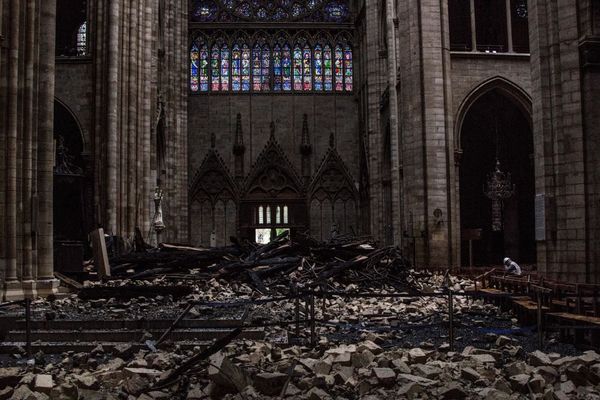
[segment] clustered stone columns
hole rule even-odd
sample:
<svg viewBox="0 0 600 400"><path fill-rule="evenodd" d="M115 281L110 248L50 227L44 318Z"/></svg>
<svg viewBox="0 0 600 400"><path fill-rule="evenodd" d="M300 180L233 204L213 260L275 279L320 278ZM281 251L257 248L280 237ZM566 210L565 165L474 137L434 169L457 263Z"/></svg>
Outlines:
<svg viewBox="0 0 600 400"><path fill-rule="evenodd" d="M151 220L153 191L161 173L161 188L165 194L164 202L165 224L169 227L164 234L164 240L187 241L187 101L187 67L187 2L182 0L165 2L156 0L95 0L91 31L91 36L95 68L95 99L93 152L95 185L96 220L109 233L131 238L137 226L146 234ZM157 145L157 132L160 123L164 129L161 149ZM165 171L158 171L159 157Z"/></svg>
<svg viewBox="0 0 600 400"><path fill-rule="evenodd" d="M54 155L53 125L55 26L56 0L38 2L34 0L1 0L0 5L0 32L1 36L0 67L0 156L0 301L51 293L56 290L57 282L53 276L53 177Z"/></svg>

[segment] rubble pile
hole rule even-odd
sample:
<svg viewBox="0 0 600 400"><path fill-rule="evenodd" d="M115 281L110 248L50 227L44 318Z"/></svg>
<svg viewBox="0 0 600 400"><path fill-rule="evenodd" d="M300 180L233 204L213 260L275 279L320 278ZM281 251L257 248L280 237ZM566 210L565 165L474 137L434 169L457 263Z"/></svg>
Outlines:
<svg viewBox="0 0 600 400"><path fill-rule="evenodd" d="M530 328L520 326L511 312L466 296L473 290L473 281L414 271L396 248L378 248L372 243L354 238L339 238L323 244L299 235L292 241L284 234L263 247L234 241L228 248L201 249L170 245L112 259L113 277L102 282L86 282L78 295L33 301L34 318L50 321L112 322L113 326L133 322L168 322L169 330L146 328L129 343L100 343L95 335L87 352L67 351L26 357L24 349L16 347L10 359L0 357L0 400L116 400L283 399L302 400L355 399L376 400L399 399L558 399L600 399L600 355L593 351L581 353L554 340L547 341L543 351L537 350L537 337ZM166 338L179 321L190 325L227 319L235 322L214 338L206 341ZM448 288L457 293L449 309ZM251 330L259 330L260 336L243 336Z"/></svg>
<svg viewBox="0 0 600 400"><path fill-rule="evenodd" d="M410 269L410 262L394 247L378 248L372 242L351 237L341 237L322 243L301 234L295 235L293 242L286 232L266 245L243 244L232 238L232 246L220 248L194 248L164 244L158 249L153 249L142 252L126 254L111 260L112 274L118 278L126 278L134 280L149 279L162 276L182 280L208 280L212 279L239 280L248 283L256 290L265 293L275 286L289 287L296 285L307 287L324 285L332 281L340 281L348 284L367 282L370 287L382 283L401 289L419 289L420 275Z"/></svg>
<svg viewBox="0 0 600 400"><path fill-rule="evenodd" d="M497 399L600 399L600 355L590 350L578 356L564 357L558 354L536 351L526 354L513 338L498 336L488 350L469 346L459 353L430 348L386 348L380 335L365 333L356 344L342 344L330 342L323 336L315 349L299 346L279 347L266 342L242 341L232 343L177 378L166 387L160 383L195 352L174 348L159 352L141 351L130 356L114 357L107 355L101 345L89 353L65 354L61 362L25 369L0 367L0 399L73 400L119 399L136 400L171 399L268 399L275 398L321 400L332 399Z"/></svg>
<svg viewBox="0 0 600 400"><path fill-rule="evenodd" d="M305 400L350 399L577 399L600 398L600 356L594 352L576 353L571 350L557 347L536 351L533 339L511 334L519 328L511 313L502 311L493 305L458 296L455 300L456 352L450 351L447 327L447 299L434 297L355 299L339 297L319 299L315 312L318 320L316 347L308 346L309 329L302 323L299 341L272 339L291 336L295 326L265 326L266 340L237 340L235 334L218 345L220 339L213 343L214 354L201 347L191 349L168 341L154 350L142 345L139 351L127 344L110 350L100 344L89 353L67 352L50 357L38 353L33 363L0 369L0 399L117 400L190 399L272 399L279 398ZM194 293L184 298L136 298L128 301L131 309L143 306L172 310L174 317L190 300L205 299L234 302L243 299L261 299L247 283L213 279L194 288ZM295 309L293 300L254 306L245 320L247 325L264 322L293 321ZM70 306L84 313L91 302L74 297L52 302L36 300L35 308L42 310L50 305L57 311ZM228 310L196 305L188 318L217 317ZM449 284L456 289L467 289L472 283L450 277ZM359 289L357 285L332 282L333 287L351 293ZM488 332L488 328L498 323L508 334ZM444 277L434 275L429 283L440 286ZM103 299L107 309L117 305L115 299ZM157 281L137 281L153 286ZM432 327L421 328L423 323L431 323ZM387 295L387 288L378 292Z"/></svg>

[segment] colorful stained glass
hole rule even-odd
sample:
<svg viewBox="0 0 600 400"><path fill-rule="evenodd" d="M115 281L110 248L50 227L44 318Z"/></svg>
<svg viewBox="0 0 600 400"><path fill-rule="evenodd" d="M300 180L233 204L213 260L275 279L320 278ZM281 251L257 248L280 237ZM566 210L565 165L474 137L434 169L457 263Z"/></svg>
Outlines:
<svg viewBox="0 0 600 400"><path fill-rule="evenodd" d="M300 47L296 46L294 49L293 58L293 65L294 87L293 85L295 91L302 91L303 87L303 75L302 71L303 65L303 53Z"/></svg>
<svg viewBox="0 0 600 400"><path fill-rule="evenodd" d="M325 45L323 52L323 61L324 83L324 87L325 91L333 91L333 83L332 60L332 51L330 45Z"/></svg>
<svg viewBox="0 0 600 400"><path fill-rule="evenodd" d="M314 91L323 91L323 53L321 45L317 44L314 51Z"/></svg>
<svg viewBox="0 0 600 400"><path fill-rule="evenodd" d="M199 59L200 57L198 45L194 43L191 49L190 54L190 90L193 92L199 92Z"/></svg>
<svg viewBox="0 0 600 400"><path fill-rule="evenodd" d="M251 47L245 41L235 42L231 48L220 37L210 48L201 35L191 44L189 56L190 91L194 93L211 91L256 92L274 91L283 92L298 91L353 92L353 51L350 44L344 41L334 46L320 43L313 46L306 44L297 44L293 48L281 42L272 48L262 38ZM299 43L305 43L303 39Z"/></svg>
<svg viewBox="0 0 600 400"><path fill-rule="evenodd" d="M351 47L347 44L344 50L344 68L345 90L348 91L353 91L353 56Z"/></svg>
<svg viewBox="0 0 600 400"><path fill-rule="evenodd" d="M343 55L343 51L341 45L338 44L335 49L335 64L334 68L335 76L335 91L344 91L344 75L343 68L344 70Z"/></svg>
<svg viewBox="0 0 600 400"><path fill-rule="evenodd" d="M224 91L228 91L230 83L230 52L228 47L225 43L221 49L221 90Z"/></svg>
<svg viewBox="0 0 600 400"><path fill-rule="evenodd" d="M247 44L244 44L242 48L241 69L241 75L242 91L250 91L251 85L251 56L250 49Z"/></svg>
<svg viewBox="0 0 600 400"><path fill-rule="evenodd" d="M212 1L208 0L208 1L204 0L197 2L191 16L193 21L198 22L207 22L214 21L216 17L217 12L217 8L216 4Z"/></svg>
<svg viewBox="0 0 600 400"><path fill-rule="evenodd" d="M303 50L302 58L303 60L303 90L308 91L312 90L312 56L310 46L306 45Z"/></svg>
<svg viewBox="0 0 600 400"><path fill-rule="evenodd" d="M282 68L282 73L283 91L292 91L292 64L291 51L290 47L286 44L283 48L282 55L282 62L281 60Z"/></svg>
<svg viewBox="0 0 600 400"><path fill-rule="evenodd" d="M273 51L273 69L274 73L273 74L274 78L273 89L275 91L279 91L283 90L283 76L282 55L282 51L280 45L276 45Z"/></svg>
<svg viewBox="0 0 600 400"><path fill-rule="evenodd" d="M199 74L200 92L209 92L209 54L208 47L205 42L200 45L199 62L198 68Z"/></svg>
<svg viewBox="0 0 600 400"><path fill-rule="evenodd" d="M218 46L214 45L211 52L211 91L220 91L221 86L220 85L220 65L221 67L220 58L220 50Z"/></svg>
<svg viewBox="0 0 600 400"><path fill-rule="evenodd" d="M260 45L256 44L252 51L252 89L255 91L262 91L262 80L261 49Z"/></svg>
<svg viewBox="0 0 600 400"><path fill-rule="evenodd" d="M349 9L348 5L341 2L331 2L325 6L325 20L335 22L342 22L348 19L349 13Z"/></svg>
<svg viewBox="0 0 600 400"><path fill-rule="evenodd" d="M270 82L271 78L270 69L270 49L266 44L262 51L262 77L261 81L262 91L266 91L270 90Z"/></svg>
<svg viewBox="0 0 600 400"><path fill-rule="evenodd" d="M275 0L271 1L257 0L193 0L192 10L190 14L191 22L229 22L250 21L267 22L274 21L329 22L350 22L350 9L348 0Z"/></svg>
<svg viewBox="0 0 600 400"><path fill-rule="evenodd" d="M233 91L240 91L241 87L241 58L242 58L240 46L237 44L235 44L232 49L231 74L231 87Z"/></svg>

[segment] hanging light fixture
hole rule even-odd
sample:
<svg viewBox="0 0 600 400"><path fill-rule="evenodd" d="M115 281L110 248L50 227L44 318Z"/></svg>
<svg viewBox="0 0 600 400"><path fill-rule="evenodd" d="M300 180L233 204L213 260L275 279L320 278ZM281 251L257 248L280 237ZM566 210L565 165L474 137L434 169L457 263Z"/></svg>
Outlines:
<svg viewBox="0 0 600 400"><path fill-rule="evenodd" d="M496 150L496 160L494 172L488 174L484 190L484 195L492 201L492 231L497 232L502 231L503 225L502 211L503 209L503 201L513 196L515 192L515 186L511 180L511 174L501 170L499 158L498 117L496 114L495 142Z"/></svg>
<svg viewBox="0 0 600 400"><path fill-rule="evenodd" d="M495 170L488 175L486 186L484 189L485 196L492 200L492 230L497 232L502 230L502 215L503 201L513 196L515 188L511 181L511 174L509 173L502 172L500 168L500 161L496 158L496 163Z"/></svg>

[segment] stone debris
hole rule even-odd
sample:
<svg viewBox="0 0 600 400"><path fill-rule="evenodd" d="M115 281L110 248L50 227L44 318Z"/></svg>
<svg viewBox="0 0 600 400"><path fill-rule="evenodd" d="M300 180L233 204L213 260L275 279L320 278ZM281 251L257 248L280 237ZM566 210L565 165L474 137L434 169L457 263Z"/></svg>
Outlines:
<svg viewBox="0 0 600 400"><path fill-rule="evenodd" d="M600 356L594 352L586 352L578 356L562 357L556 354L533 351L518 358L512 357L506 347L514 342L493 340L491 347L480 348L472 346L459 353L426 348L385 348L368 339L351 344L337 342L330 339L314 349L297 345L280 348L270 342L244 340L232 343L210 357L202 368L185 380L187 387L183 398L188 400L225 399L261 399L280 398L306 400L350 399L357 398L380 400L399 398L414 399L484 399L497 400L530 399L600 399ZM62 365L47 365L42 373L16 368L0 368L0 376L7 384L0 391L0 399L116 400L120 398L131 400L152 400L171 399L182 390L178 385L165 388L153 388L157 381L180 361L194 353L174 348L153 353L147 350L138 350L128 362L109 353L94 367L75 368L68 362Z"/></svg>
<svg viewBox="0 0 600 400"><path fill-rule="evenodd" d="M0 399L115 400L196 400L219 399L231 400L272 399L310 400L465 399L508 400L600 399L600 355L594 351L562 353L534 350L508 331L516 325L512 315L492 305L459 296L455 298L456 320L485 329L491 320L504 321L503 329L455 340L462 345L451 351L445 326L447 306L445 298L369 298L359 299L329 298L316 300L316 319L328 319L332 324L316 326L316 347L308 346L308 330L303 324L300 338L290 339L295 328L265 327L265 339L257 340L238 338L225 344L180 374L174 382L164 385L159 384L187 361L206 350L210 343L194 347L184 342L166 342L158 347L143 345L148 340L154 340L149 332L140 331L135 342L116 345L92 343L88 352L70 351L56 355L51 361L42 353L36 354L34 364L27 364L23 352L17 348L12 367L0 368ZM144 310L169 310L172 319L191 301L203 300L219 302L262 298L247 282L210 278L194 287L192 294L183 298L138 296L126 301L110 298L101 301L80 299L76 295L53 301L38 301L43 312L52 311L60 321L68 311L80 316L86 312L109 319L124 318L120 309L143 318ZM254 324L294 321L295 313L293 302L253 307L246 320ZM232 311L197 304L190 319L231 317ZM441 325L441 329L424 333L409 341L412 324L430 317ZM356 282L331 282L331 290L356 292L362 290ZM439 289L443 277L433 275L417 283L433 292ZM472 284L450 276L450 286L463 291ZM136 284L153 287L157 282L138 280ZM377 293L391 293L395 288L377 288ZM300 319L307 315L302 304ZM119 288L118 280L109 283Z"/></svg>
<svg viewBox="0 0 600 400"><path fill-rule="evenodd" d="M39 374L35 376L34 386L34 390L41 393L50 394L54 386L53 379L52 375L43 374Z"/></svg>

